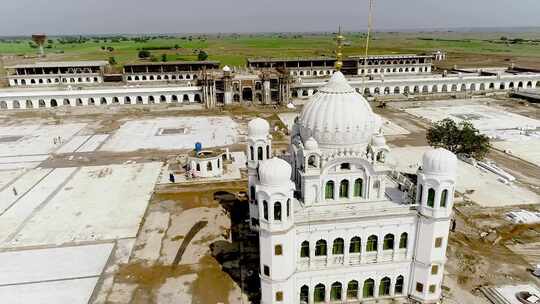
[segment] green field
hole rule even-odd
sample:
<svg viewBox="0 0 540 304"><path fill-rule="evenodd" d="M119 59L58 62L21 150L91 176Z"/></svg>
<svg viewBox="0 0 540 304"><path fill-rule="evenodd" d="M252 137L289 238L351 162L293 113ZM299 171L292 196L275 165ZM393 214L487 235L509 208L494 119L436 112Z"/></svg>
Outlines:
<svg viewBox="0 0 540 304"><path fill-rule="evenodd" d="M142 42L109 38L105 40L91 39L85 42L67 43L60 43L59 38L51 37L46 49L48 60L107 60L113 56L119 65L139 61L137 55L140 49L150 49L155 61L160 61L164 53L168 61L179 60L196 60L198 51L205 50L209 55L208 60L218 60L224 65L244 66L246 58L287 58L313 56L333 56L335 45L333 34L262 34L258 35L195 36L190 39L186 37L160 37ZM540 62L540 31L536 33L474 33L452 32L385 33L375 33L371 43L370 54L409 53L420 53L438 49L446 50L454 60L448 63L455 64L475 63L482 65L502 63L517 59L527 62ZM22 60L23 56L35 56L37 48L32 48L29 39L20 38L16 40L0 39L0 54L4 56L5 65ZM345 55L360 55L364 53L364 35L359 33L346 33L347 43L344 49ZM112 51L102 50L110 47ZM504 36L509 40L500 40ZM485 55L491 55L487 59ZM523 40L513 40L518 38Z"/></svg>

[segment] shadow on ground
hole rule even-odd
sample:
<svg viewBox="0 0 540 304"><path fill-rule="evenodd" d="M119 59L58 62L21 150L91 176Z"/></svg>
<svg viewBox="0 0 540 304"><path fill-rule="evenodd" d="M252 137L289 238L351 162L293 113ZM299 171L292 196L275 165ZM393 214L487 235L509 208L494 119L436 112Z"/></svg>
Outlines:
<svg viewBox="0 0 540 304"><path fill-rule="evenodd" d="M211 252L214 258L220 263L223 271L229 275L240 287L251 303L260 303L259 257L259 243L258 234L251 231L249 227L249 205L246 199L239 199L237 195L229 192L219 191L214 194L214 199L220 203L227 212L231 219L231 228L230 235L231 242L222 240L214 242L210 246Z"/></svg>

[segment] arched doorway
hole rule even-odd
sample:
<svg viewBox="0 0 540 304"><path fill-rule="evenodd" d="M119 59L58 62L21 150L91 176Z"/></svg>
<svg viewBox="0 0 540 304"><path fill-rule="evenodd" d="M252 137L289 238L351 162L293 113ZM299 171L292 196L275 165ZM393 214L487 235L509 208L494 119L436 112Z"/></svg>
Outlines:
<svg viewBox="0 0 540 304"><path fill-rule="evenodd" d="M248 87L242 89L242 99L245 101L253 101L253 96L252 89Z"/></svg>

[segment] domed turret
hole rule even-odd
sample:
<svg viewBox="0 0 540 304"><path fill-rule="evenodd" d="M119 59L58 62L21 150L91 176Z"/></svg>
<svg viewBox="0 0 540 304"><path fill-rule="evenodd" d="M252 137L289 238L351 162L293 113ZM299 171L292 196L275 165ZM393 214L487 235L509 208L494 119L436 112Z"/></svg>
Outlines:
<svg viewBox="0 0 540 304"><path fill-rule="evenodd" d="M231 68L227 65L225 65L222 70L223 70L223 72L231 73L229 72L231 72Z"/></svg>
<svg viewBox="0 0 540 304"><path fill-rule="evenodd" d="M372 138L371 144L375 147L383 147L387 146L385 137L384 137L382 133L375 134Z"/></svg>
<svg viewBox="0 0 540 304"><path fill-rule="evenodd" d="M442 175L446 175L455 176L456 172L457 164L457 158L455 154L445 149L441 148L437 148L429 151L424 154L422 164L422 171L426 174Z"/></svg>
<svg viewBox="0 0 540 304"><path fill-rule="evenodd" d="M248 123L248 135L249 137L258 138L265 138L268 136L270 127L269 123L265 120L260 118L255 118Z"/></svg>
<svg viewBox="0 0 540 304"><path fill-rule="evenodd" d="M261 162L258 170L259 174L259 178L262 185L272 186L289 185L291 176L292 169L289 163L282 159L274 157L274 158L266 160Z"/></svg>
<svg viewBox="0 0 540 304"><path fill-rule="evenodd" d="M381 120L379 116L374 114L368 102L350 86L344 76L341 72L336 72L325 86L321 87L311 100L304 108L299 120L300 130L301 137L305 140L312 137L316 140L322 149L331 149L347 147L356 148L365 148L370 141L372 135L381 127Z"/></svg>

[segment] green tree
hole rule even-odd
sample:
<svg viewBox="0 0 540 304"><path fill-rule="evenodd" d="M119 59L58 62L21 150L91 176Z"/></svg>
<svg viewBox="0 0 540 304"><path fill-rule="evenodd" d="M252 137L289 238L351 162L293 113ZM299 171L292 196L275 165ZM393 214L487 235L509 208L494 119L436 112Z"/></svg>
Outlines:
<svg viewBox="0 0 540 304"><path fill-rule="evenodd" d="M168 61L167 54L162 54L161 59L162 62L167 62Z"/></svg>
<svg viewBox="0 0 540 304"><path fill-rule="evenodd" d="M108 61L110 65L116 65L117 63L117 62L114 56L110 56L112 57L109 57Z"/></svg>
<svg viewBox="0 0 540 304"><path fill-rule="evenodd" d="M198 60L200 61L204 61L208 59L208 55L204 50L200 50L198 54Z"/></svg>
<svg viewBox="0 0 540 304"><path fill-rule="evenodd" d="M456 124L452 119L446 118L434 124L427 132L426 138L430 146L435 147L441 147L457 154L467 154L477 159L482 160L488 153L490 146L489 138L485 135L481 134L479 130L475 128L471 122L466 121Z"/></svg>
<svg viewBox="0 0 540 304"><path fill-rule="evenodd" d="M151 53L147 50L141 50L140 52L139 50L138 57L141 59L146 59L150 57L151 57Z"/></svg>

